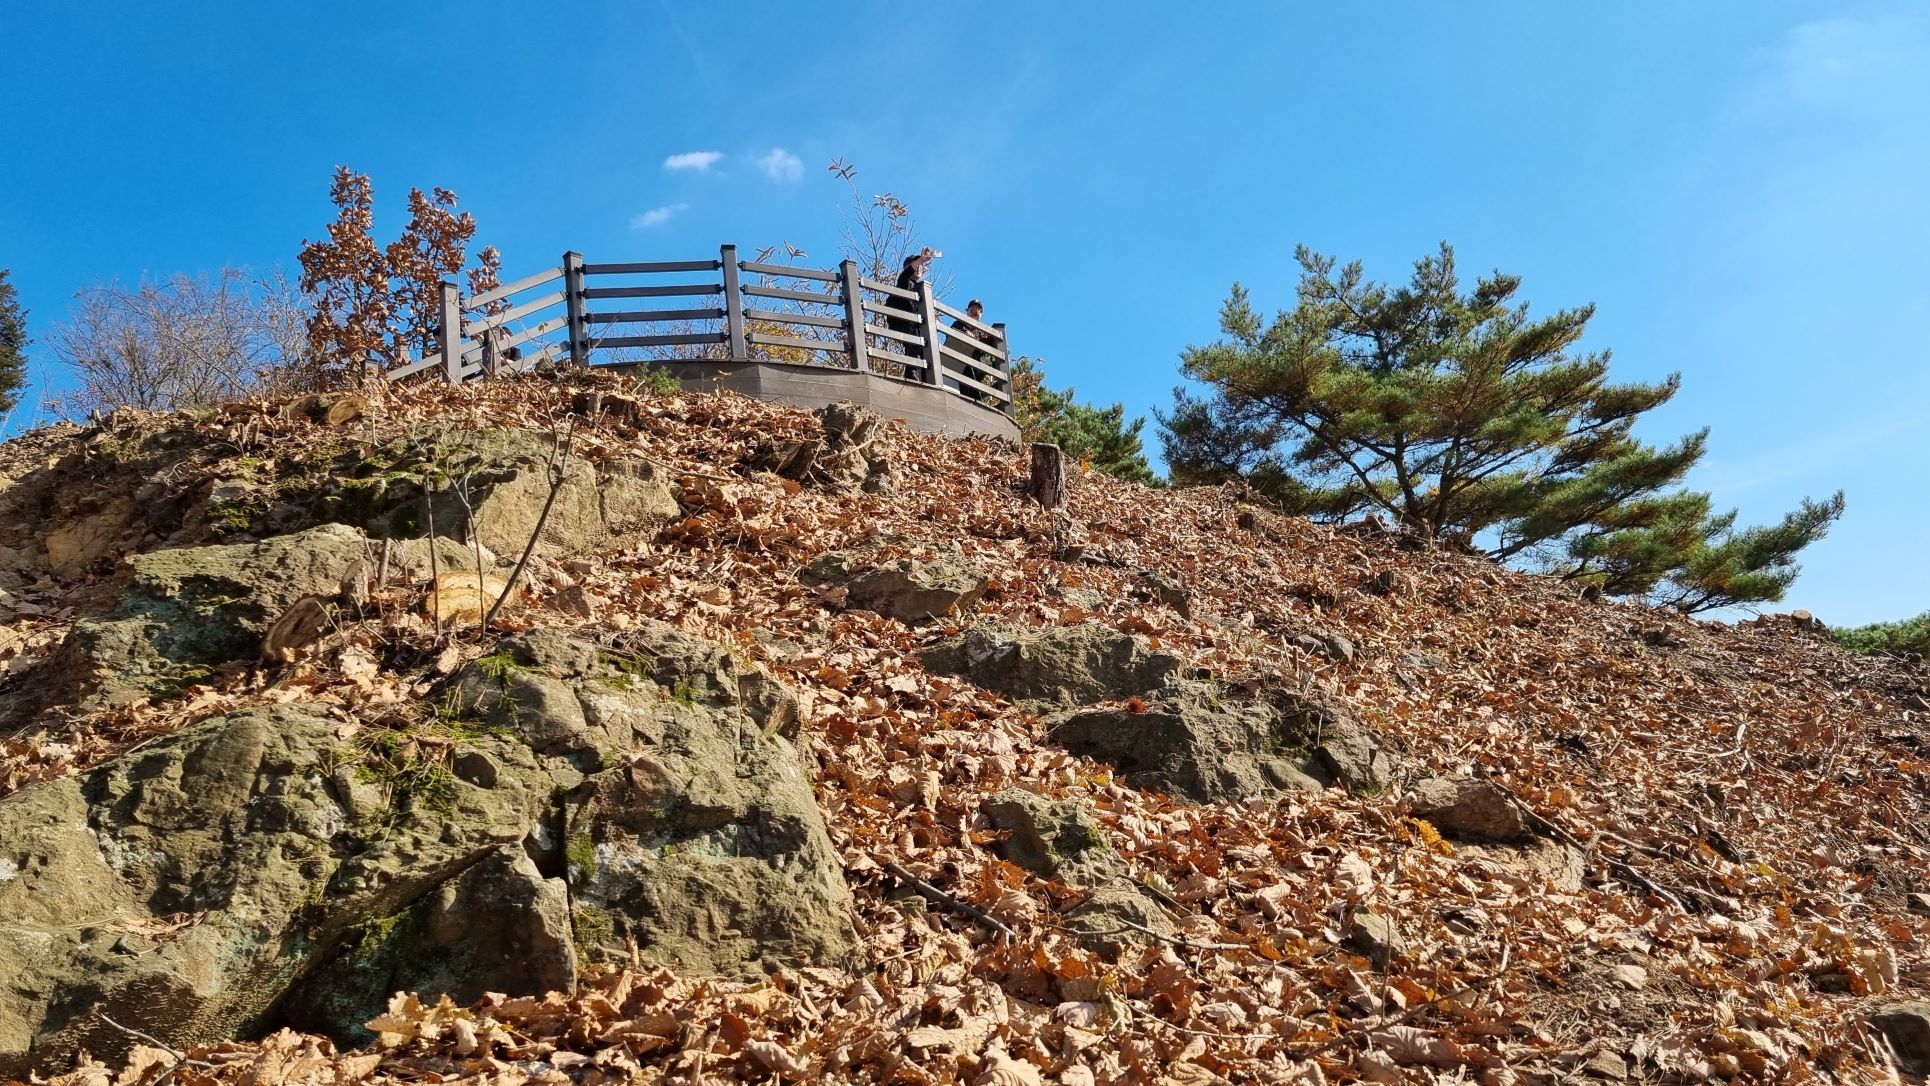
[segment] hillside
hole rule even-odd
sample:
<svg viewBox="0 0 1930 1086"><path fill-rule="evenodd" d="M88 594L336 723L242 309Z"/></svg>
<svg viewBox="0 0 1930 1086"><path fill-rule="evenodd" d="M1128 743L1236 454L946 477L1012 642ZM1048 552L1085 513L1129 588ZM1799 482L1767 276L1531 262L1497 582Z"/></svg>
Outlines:
<svg viewBox="0 0 1930 1086"><path fill-rule="evenodd" d="M616 399L613 377L393 392L389 400L237 405L202 417L130 415L32 433L0 453L0 1075L92 1083L773 1081L945 1082L1876 1081L1930 1055L1929 891L1930 675L1902 663L1846 654L1806 617L1716 625L1604 600L1366 524L1331 527L1275 517L1218 490L1161 491L1082 473L1058 516L1025 497L1026 450L879 428L862 449L813 448L824 427L809 413L722 396ZM476 565L504 579L551 498L550 466L563 477L518 598L478 634ZM383 544L429 529L463 542Z"/></svg>

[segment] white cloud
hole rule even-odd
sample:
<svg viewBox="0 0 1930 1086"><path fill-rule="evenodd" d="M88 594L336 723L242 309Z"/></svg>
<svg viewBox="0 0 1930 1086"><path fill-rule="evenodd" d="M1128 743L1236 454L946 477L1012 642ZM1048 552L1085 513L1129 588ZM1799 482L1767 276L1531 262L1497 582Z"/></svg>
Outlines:
<svg viewBox="0 0 1930 1086"><path fill-rule="evenodd" d="M782 148L774 148L756 161L758 166L771 180L783 183L799 181L803 174L803 163L798 156Z"/></svg>
<svg viewBox="0 0 1930 1086"><path fill-rule="evenodd" d="M686 202L653 208L634 217L630 224L632 229L647 229L662 225L689 208Z"/></svg>
<svg viewBox="0 0 1930 1086"><path fill-rule="evenodd" d="M675 172L684 171L706 173L723 157L722 152L705 150L685 152L671 155L666 158L663 165L664 169Z"/></svg>

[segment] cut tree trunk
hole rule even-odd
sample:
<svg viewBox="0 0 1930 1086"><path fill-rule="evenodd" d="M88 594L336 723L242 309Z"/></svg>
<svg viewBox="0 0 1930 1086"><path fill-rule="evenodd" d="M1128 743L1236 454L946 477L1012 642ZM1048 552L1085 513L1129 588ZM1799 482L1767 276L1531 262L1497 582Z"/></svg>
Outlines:
<svg viewBox="0 0 1930 1086"><path fill-rule="evenodd" d="M1034 443L1031 447L1031 473L1028 485L1028 491L1044 510L1054 510L1064 505L1066 494L1063 453L1058 445L1047 443Z"/></svg>

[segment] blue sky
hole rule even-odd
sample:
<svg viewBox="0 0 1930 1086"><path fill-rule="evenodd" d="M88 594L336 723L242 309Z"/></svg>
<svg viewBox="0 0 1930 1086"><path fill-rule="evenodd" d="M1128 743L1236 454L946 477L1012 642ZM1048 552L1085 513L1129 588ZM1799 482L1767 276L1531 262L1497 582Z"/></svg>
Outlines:
<svg viewBox="0 0 1930 1086"><path fill-rule="evenodd" d="M344 163L373 175L383 235L393 234L410 185L455 188L515 277L573 247L594 260L698 258L728 240L750 248L784 239L833 264L845 189L823 170L833 157L855 162L864 192L890 190L909 203L964 294L978 295L1058 383L1140 414L1169 401L1179 351L1215 336L1218 304L1236 279L1268 310L1291 301L1294 244L1304 242L1394 279L1444 239L1470 274L1496 267L1520 274L1537 309L1596 302L1589 346L1613 348L1615 373L1633 380L1682 371L1684 390L1642 430L1658 442L1709 424L1712 453L1691 481L1754 523L1842 487L1850 511L1829 539L1811 549L1789 603L1837 624L1906 616L1930 608L1924 445L1930 431L1930 7L1917 3L1414 3L1359 4L408 4L101 3L1 7L0 253L42 333L76 290L109 278L283 263L323 228L329 171ZM62 383L37 344L42 392Z"/></svg>

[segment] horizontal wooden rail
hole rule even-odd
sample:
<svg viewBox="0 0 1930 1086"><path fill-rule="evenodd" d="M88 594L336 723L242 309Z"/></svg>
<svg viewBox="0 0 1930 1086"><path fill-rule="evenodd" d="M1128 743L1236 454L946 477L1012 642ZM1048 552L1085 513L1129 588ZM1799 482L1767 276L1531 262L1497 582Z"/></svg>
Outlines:
<svg viewBox="0 0 1930 1086"><path fill-rule="evenodd" d="M720 344L725 343L728 337L723 333L699 333L701 334L656 335L593 338L593 346L612 348Z"/></svg>
<svg viewBox="0 0 1930 1086"><path fill-rule="evenodd" d="M767 345L799 348L816 351L828 351L838 353L848 353L848 346L841 340L823 340L750 332L745 338L754 345Z"/></svg>
<svg viewBox="0 0 1930 1086"><path fill-rule="evenodd" d="M876 303L869 300L863 300L861 304L866 313L874 313L896 319L908 321L917 324L922 322L922 315L919 311L896 308L883 303Z"/></svg>
<svg viewBox="0 0 1930 1086"><path fill-rule="evenodd" d="M442 363L441 356L436 354L387 372L385 376L391 381L401 380L419 373L440 367Z"/></svg>
<svg viewBox="0 0 1930 1086"><path fill-rule="evenodd" d="M698 309L618 311L612 312L585 312L584 321L591 323L617 323L686 320L700 320L721 319L726 315L723 308L702 308Z"/></svg>
<svg viewBox="0 0 1930 1086"><path fill-rule="evenodd" d="M863 287L889 296L894 296L911 300L918 300L918 294L913 291L909 291L899 288L894 285L880 282L866 278L861 278L860 282Z"/></svg>
<svg viewBox="0 0 1930 1086"><path fill-rule="evenodd" d="M801 302L839 305L843 302L839 295L832 293L820 293L754 285L743 285L740 291L745 295L755 297L789 300Z"/></svg>
<svg viewBox="0 0 1930 1086"><path fill-rule="evenodd" d="M1002 403L1009 398L1008 394L978 380L970 377L952 365L944 365L941 372L947 377L954 379L967 386L978 389ZM941 347L941 354L947 356L949 361L977 369L983 368L948 348Z"/></svg>
<svg viewBox="0 0 1930 1086"><path fill-rule="evenodd" d="M964 326L972 328L992 336L1000 335L998 329L952 307L941 301L934 303L940 312L953 318Z"/></svg>
<svg viewBox="0 0 1930 1086"><path fill-rule="evenodd" d="M830 283L840 282L839 273L835 271L771 264L749 261L739 263L740 270L754 274L814 280Z"/></svg>
<svg viewBox="0 0 1930 1086"><path fill-rule="evenodd" d="M465 309L475 310L532 287L537 286L562 277L563 273L561 267L556 267L516 281L495 288L465 300Z"/></svg>
<svg viewBox="0 0 1930 1086"><path fill-rule="evenodd" d="M498 349L508 349L559 330L567 325L567 316L560 314L535 325L524 328L500 338L497 342ZM460 358L464 360L481 358L484 352L482 344L479 340L476 344L467 347L460 353Z"/></svg>
<svg viewBox="0 0 1930 1086"><path fill-rule="evenodd" d="M473 322L467 320L463 322L464 334L473 336L505 325L537 311L565 301L565 292L558 291L543 295L501 313L488 316Z"/></svg>
<svg viewBox="0 0 1930 1086"><path fill-rule="evenodd" d="M679 284L647 286L592 287L583 289L582 296L585 300L627 298L692 296L722 294L724 289L721 283L702 284Z"/></svg>
<svg viewBox="0 0 1930 1086"><path fill-rule="evenodd" d="M874 359L882 359L888 362L895 363L905 368L923 372L927 370L927 364L922 360L905 355L877 348L868 351L868 357Z"/></svg>
<svg viewBox="0 0 1930 1086"><path fill-rule="evenodd" d="M916 345L921 345L925 342L921 335L913 333L904 333L882 327L866 324L863 329L871 334L905 343Z"/></svg>
<svg viewBox="0 0 1930 1086"><path fill-rule="evenodd" d="M685 261L585 264L582 270L585 275L623 274L649 274L721 270L722 264L717 260Z"/></svg>
<svg viewBox="0 0 1930 1086"><path fill-rule="evenodd" d="M746 309L744 313L747 319L837 329L844 329L846 322L842 319L780 310Z"/></svg>

